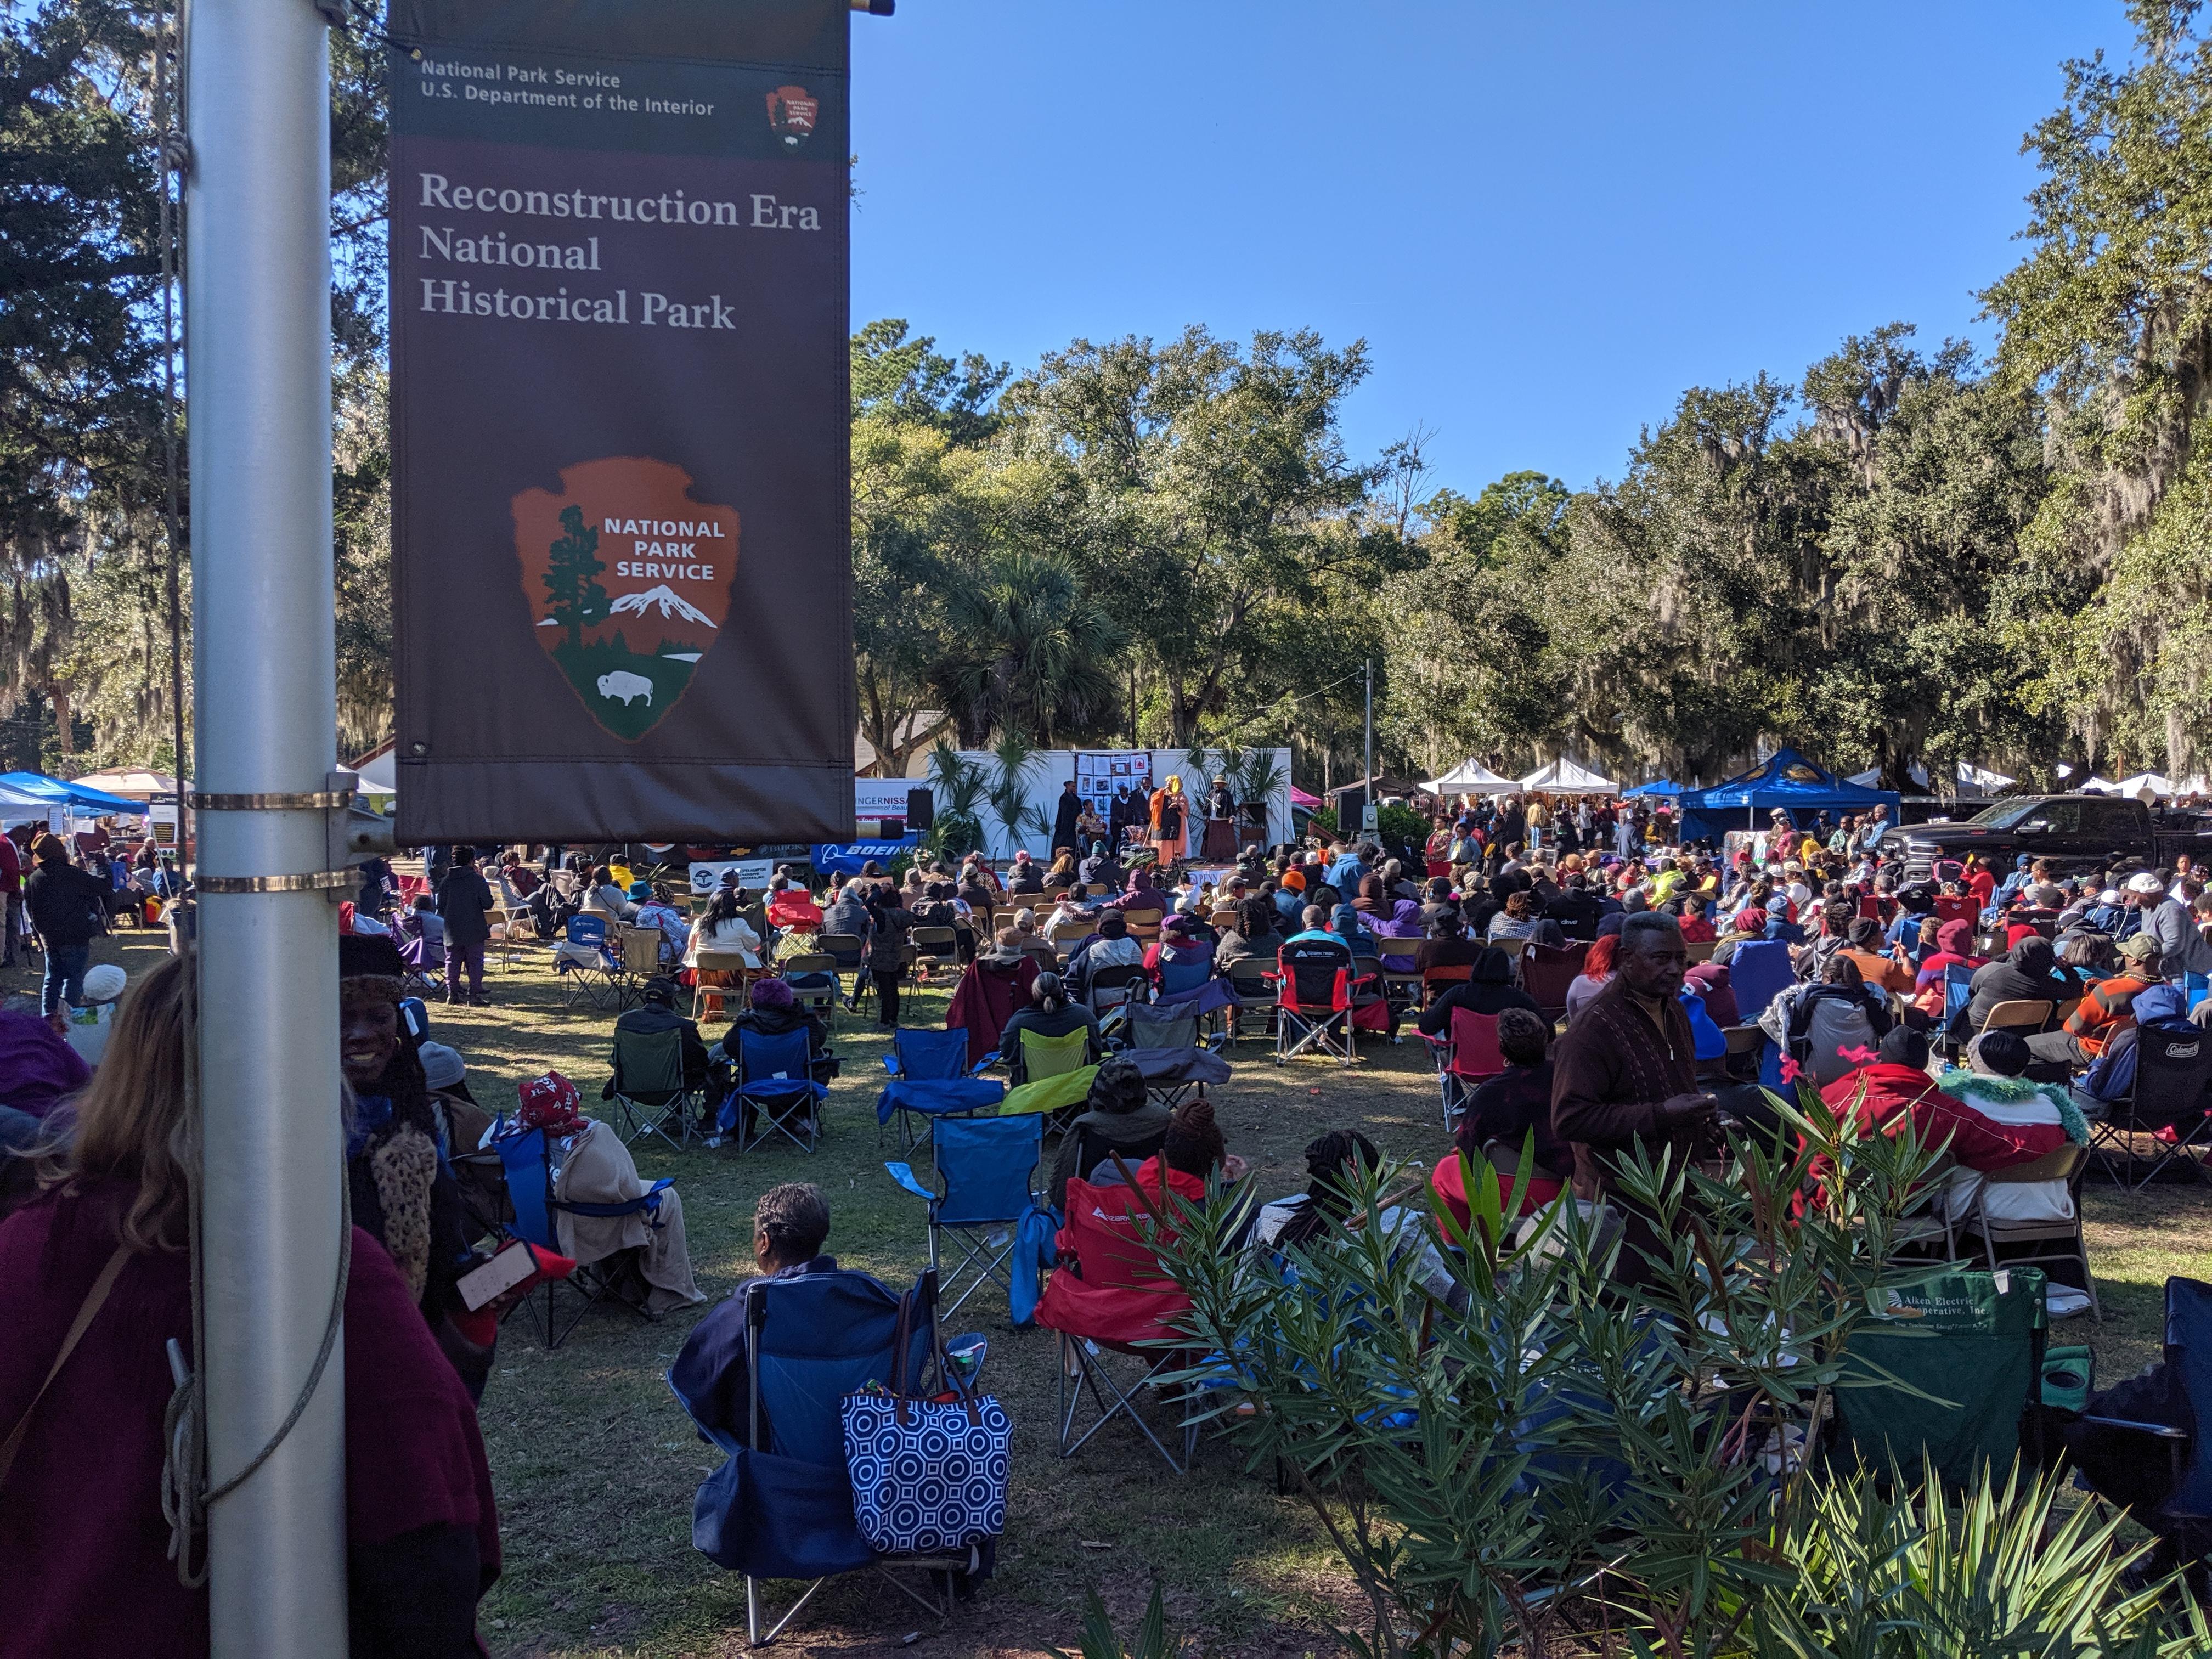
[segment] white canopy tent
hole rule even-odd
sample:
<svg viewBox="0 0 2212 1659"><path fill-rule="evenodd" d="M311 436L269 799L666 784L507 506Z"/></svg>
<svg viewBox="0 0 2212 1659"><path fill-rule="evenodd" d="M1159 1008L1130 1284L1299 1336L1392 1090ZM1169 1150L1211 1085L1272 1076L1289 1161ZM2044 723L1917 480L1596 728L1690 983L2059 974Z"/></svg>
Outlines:
<svg viewBox="0 0 2212 1659"><path fill-rule="evenodd" d="M174 777L144 769L125 768L95 773L72 780L76 785L112 795L145 801L156 795L175 796L179 788ZM189 781L185 787L190 790Z"/></svg>
<svg viewBox="0 0 2212 1659"><path fill-rule="evenodd" d="M2116 793L2120 792L2120 785L2093 774L2083 781L2078 787L2078 792L2084 793Z"/></svg>
<svg viewBox="0 0 2212 1659"><path fill-rule="evenodd" d="M1425 791L1442 795L1468 793L1486 794L1513 791L1518 787L1514 781L1494 773L1474 759L1468 758L1434 780L1423 782L1419 787Z"/></svg>
<svg viewBox="0 0 2212 1659"><path fill-rule="evenodd" d="M2152 772L2138 773L2112 785L2111 793L2130 798L2142 798L2147 794L2153 797L2168 797L2179 793L2179 786L2164 775Z"/></svg>
<svg viewBox="0 0 2212 1659"><path fill-rule="evenodd" d="M1521 779L1516 787L1522 791L1574 794L1620 794L1622 787L1569 759L1562 758Z"/></svg>
<svg viewBox="0 0 2212 1659"><path fill-rule="evenodd" d="M1996 796L2015 783L2018 780L1963 760L1955 764L1955 795L1960 797ZM1847 781L1860 787L1876 787L1881 784L1878 768L1850 776ZM1908 769L1907 776L1923 790L1929 787L1930 775L1924 767L1916 763Z"/></svg>

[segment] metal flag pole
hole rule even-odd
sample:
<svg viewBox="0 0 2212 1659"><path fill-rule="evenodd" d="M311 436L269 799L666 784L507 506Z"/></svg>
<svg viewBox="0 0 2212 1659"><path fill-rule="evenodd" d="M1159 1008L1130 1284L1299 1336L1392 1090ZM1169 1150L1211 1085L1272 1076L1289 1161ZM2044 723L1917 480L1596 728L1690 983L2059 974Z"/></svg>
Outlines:
<svg viewBox="0 0 2212 1659"><path fill-rule="evenodd" d="M1373 715L1373 659L1365 659L1365 696L1364 760L1365 784L1363 793L1362 814L1363 828L1377 798L1375 775Z"/></svg>
<svg viewBox="0 0 2212 1659"><path fill-rule="evenodd" d="M307 0L193 0L187 48L186 333L195 653L200 1072L204 1144L201 1223L208 1482L218 1492L269 1444L301 1397L325 1339L340 1267L343 1161L338 1097L336 918L324 891L337 885L326 832L335 740L329 308L329 106L326 21ZM209 1512L212 1650L221 1659L289 1659L346 1650L341 1345L295 1423L240 1486Z"/></svg>

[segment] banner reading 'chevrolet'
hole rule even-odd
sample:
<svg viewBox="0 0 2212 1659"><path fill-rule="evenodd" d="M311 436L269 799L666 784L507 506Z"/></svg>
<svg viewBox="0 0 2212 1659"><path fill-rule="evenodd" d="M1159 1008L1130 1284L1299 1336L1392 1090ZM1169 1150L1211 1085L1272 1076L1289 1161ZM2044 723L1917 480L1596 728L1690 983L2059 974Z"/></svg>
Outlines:
<svg viewBox="0 0 2212 1659"><path fill-rule="evenodd" d="M398 836L404 842L662 838L823 842L853 835L853 708L848 514L848 0L396 0L392 15L391 295Z"/></svg>

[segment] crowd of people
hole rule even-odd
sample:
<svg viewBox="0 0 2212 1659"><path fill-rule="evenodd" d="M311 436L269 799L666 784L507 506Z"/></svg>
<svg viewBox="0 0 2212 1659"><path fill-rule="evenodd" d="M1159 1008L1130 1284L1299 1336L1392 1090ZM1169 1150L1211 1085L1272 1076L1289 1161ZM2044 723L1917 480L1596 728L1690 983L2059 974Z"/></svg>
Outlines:
<svg viewBox="0 0 2212 1659"><path fill-rule="evenodd" d="M1728 848L1680 846L1664 805L1502 799L1437 811L1425 844L1387 851L1374 836L1244 851L1226 872L1201 881L1136 835L1084 836L1050 861L923 859L814 884L788 867L756 894L730 876L688 915L667 885L614 868L441 848L434 880L406 896L390 866L369 870L342 918L340 1077L332 1079L356 1232L347 1303L349 1546L356 1651L471 1652L475 1599L499 1571L498 1529L473 1403L485 1388L506 1297L472 1306L460 1284L495 1245L503 1176L459 1051L432 1041L414 990L441 973L448 1000L478 1004L491 922L595 914L663 935L659 969L615 1022L617 1036L674 1040L713 1133L745 1038L805 1033L817 1080L836 1076L832 1024L791 957L832 951L831 994L896 1027L921 968L916 930L944 929L955 983L946 1019L1024 1085L1024 1036L1081 1043L1090 1078L1049 1144L1041 1179L1056 1206L1074 1182L1185 1193L1246 1172L1203 1092L1169 1109L1134 1060L1103 1040L1096 992L1133 985L1140 1000L1243 999L1310 964L1382 975L1351 1023L1387 1042L1413 1032L1448 1052L1464 1013L1490 1022L1498 1064L1453 1098L1451 1146L1528 1169L1529 1201L1611 1196L1626 1231L1619 1273L1635 1279L1657 1224L1614 1190L1624 1157L1714 1158L1726 1133L1780 1133L1769 1087L1804 1083L1869 1129L1907 1119L1966 1181L2075 1145L2126 1088L2137 1033L2191 1024L2191 976L2212 974L2212 896L2195 866L2067 872L2027 857L2001 871L1967 859L1915 879L1881 854L1880 820L1782 823ZM158 1515L171 1370L131 1329L191 1330L185 1200L193 1158L183 1078L185 961L173 956L117 999L120 970L86 969L88 943L137 890L48 834L20 848L7 938L33 931L46 962L41 1013L0 1012L0 1429L31 1428L0 1452L0 1552L43 1581L24 1650L204 1652L206 1601L175 1577ZM648 1224L609 1217L604 1235L567 1231L529 1285L590 1259L648 1315L700 1301L672 1189ZM647 1194L625 1146L557 1072L523 1084L514 1130L545 1135L576 1195L619 1206ZM1310 1244L1347 1225L1346 1173L1381 1156L1356 1125L1309 1146L1307 1191L1252 1212L1253 1239ZM764 1274L816 1271L830 1218L820 1191L795 1183L763 1195L754 1243ZM98 990L109 1007L102 1055L81 1053L71 1015ZM1538 986L1528 969L1547 950L1574 958L1563 994ZM2021 1002L2065 1010L2033 1031L1990 1021ZM680 1006L684 990L716 997L717 1041ZM1412 1237L1427 1224L1418 1205L1373 1218ZM629 1092L617 1041L605 1100ZM702 960L746 970L709 981Z"/></svg>

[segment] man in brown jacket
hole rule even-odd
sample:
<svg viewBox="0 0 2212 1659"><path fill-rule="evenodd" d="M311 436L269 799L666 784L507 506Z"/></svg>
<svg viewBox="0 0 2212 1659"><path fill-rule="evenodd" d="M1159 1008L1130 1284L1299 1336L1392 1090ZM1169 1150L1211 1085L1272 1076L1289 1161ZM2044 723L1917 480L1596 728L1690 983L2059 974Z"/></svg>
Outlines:
<svg viewBox="0 0 2212 1659"><path fill-rule="evenodd" d="M1553 1108L1555 1132L1574 1147L1576 1194L1587 1200L1607 1194L1614 1158L1640 1145L1653 1162L1671 1148L1675 1169L1716 1151L1717 1099L1698 1088L1693 1035L1678 998L1687 968L1686 948L1675 920L1662 911L1629 915L1623 927L1613 979L1576 1016L1555 1051ZM1650 1275L1642 1251L1659 1248L1650 1218L1614 1197L1612 1200L1624 1213L1627 1229L1614 1272L1623 1283L1643 1284Z"/></svg>

